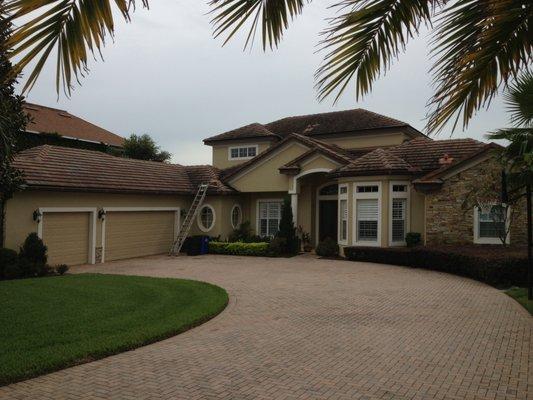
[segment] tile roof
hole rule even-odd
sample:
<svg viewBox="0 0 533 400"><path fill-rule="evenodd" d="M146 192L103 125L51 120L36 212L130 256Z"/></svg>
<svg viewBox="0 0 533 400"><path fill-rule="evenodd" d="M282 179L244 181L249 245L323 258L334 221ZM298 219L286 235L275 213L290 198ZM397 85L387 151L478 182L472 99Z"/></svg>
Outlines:
<svg viewBox="0 0 533 400"><path fill-rule="evenodd" d="M192 186L195 188L202 183L209 182L210 184L208 191L209 194L235 193L235 190L225 184L222 180L222 173L223 171L215 167L208 165L197 165L193 166L186 166L185 168Z"/></svg>
<svg viewBox="0 0 533 400"><path fill-rule="evenodd" d="M217 180L217 173L215 168L202 166L186 167L180 165L124 158L114 156L100 152L82 149L43 145L23 151L16 156L14 166L23 171L26 182L30 187L49 189L106 192L129 193L180 194L192 194L196 192L197 184L205 179L214 180L211 193L226 193L232 190Z"/></svg>
<svg viewBox="0 0 533 400"><path fill-rule="evenodd" d="M421 135L421 133L415 130L407 123L379 114L363 109L356 109L299 116L288 117L265 124L255 123L245 126L205 139L203 143L211 143L219 141L235 139L243 139L261 137L269 137L276 139L295 133L307 136L352 132L383 128L404 127L408 127Z"/></svg>
<svg viewBox="0 0 533 400"><path fill-rule="evenodd" d="M336 172L337 175L368 175L391 174L411 174L420 170L419 169L411 165L401 158L395 155L389 150L378 148L363 155L357 158L351 163L340 168Z"/></svg>
<svg viewBox="0 0 533 400"><path fill-rule="evenodd" d="M25 112L30 116L31 121L27 126L27 131L35 133L56 133L68 137L92 142L103 143L114 146L122 146L124 139L120 136L106 130L80 118L67 112L67 111L30 103L25 103L23 107Z"/></svg>

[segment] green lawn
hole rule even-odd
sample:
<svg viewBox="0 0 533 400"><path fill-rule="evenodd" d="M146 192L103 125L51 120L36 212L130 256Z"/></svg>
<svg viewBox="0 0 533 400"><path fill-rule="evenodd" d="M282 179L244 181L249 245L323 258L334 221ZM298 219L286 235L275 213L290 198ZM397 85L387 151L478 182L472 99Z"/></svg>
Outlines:
<svg viewBox="0 0 533 400"><path fill-rule="evenodd" d="M528 301L527 296L527 289L525 288L514 288L507 290L506 293L513 298L529 311L529 313L533 315L533 301Z"/></svg>
<svg viewBox="0 0 533 400"><path fill-rule="evenodd" d="M201 282L185 280L111 275L83 274L0 282L0 385L9 383L80 363L86 362L131 349L180 333L211 318L223 310L229 300L226 291L219 287Z"/></svg>

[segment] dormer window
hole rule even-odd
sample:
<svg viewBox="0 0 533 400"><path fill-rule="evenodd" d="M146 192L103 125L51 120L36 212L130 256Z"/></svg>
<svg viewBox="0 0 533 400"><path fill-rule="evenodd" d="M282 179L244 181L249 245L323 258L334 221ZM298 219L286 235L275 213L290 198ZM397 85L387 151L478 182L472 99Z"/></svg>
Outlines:
<svg viewBox="0 0 533 400"><path fill-rule="evenodd" d="M258 145L242 145L244 146L229 147L229 160L237 160L248 159L252 158L256 156L258 151Z"/></svg>

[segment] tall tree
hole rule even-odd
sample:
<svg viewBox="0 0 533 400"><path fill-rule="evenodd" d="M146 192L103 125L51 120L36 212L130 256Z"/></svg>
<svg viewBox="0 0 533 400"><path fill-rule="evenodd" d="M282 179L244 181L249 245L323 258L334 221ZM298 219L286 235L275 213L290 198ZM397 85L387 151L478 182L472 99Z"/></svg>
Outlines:
<svg viewBox="0 0 533 400"><path fill-rule="evenodd" d="M332 18L328 18L330 25L322 34L321 48L325 53L324 63L317 71L317 89L320 100L333 95L335 100L351 84L355 83L355 93L358 98L371 91L374 82L404 50L406 45L419 31L422 26L433 27L432 54L436 61L431 70L436 88L430 101L427 129L438 132L450 120L465 127L478 109L488 106L498 90L514 80L520 70L528 67L532 60L533 34L530 27L533 16L533 2L528 0L339 0L333 7L338 13ZM19 57L17 71L25 69L33 59L38 59L26 83L26 89L33 85L53 49L57 49L57 89L63 81L63 86L69 93L73 82L86 73L88 56L92 53L100 54L107 34L114 35L113 3L128 22L131 10L137 2L148 7L148 0L105 0L97 1L75 0L5 0L13 19L22 22L10 40L15 49L13 55ZM278 46L291 20L301 13L308 0L211 0L215 36L225 35L227 41L248 22L250 26L244 47L252 45L257 29L261 31L263 49L274 48Z"/></svg>
<svg viewBox="0 0 533 400"><path fill-rule="evenodd" d="M128 138L124 140L123 147L123 157L152 161L165 162L169 161L171 157L170 153L166 151L161 151L159 146L157 146L155 142L148 134L138 135L133 134Z"/></svg>
<svg viewBox="0 0 533 400"><path fill-rule="evenodd" d="M11 24L6 18L2 18L3 13L0 7L0 248L4 243L4 238L5 204L21 186L23 182L22 174L12 166L17 135L24 130L27 122L27 117L22 108L23 97L15 94L14 86L16 82L11 63L8 58L9 49L7 46L7 40L11 31Z"/></svg>

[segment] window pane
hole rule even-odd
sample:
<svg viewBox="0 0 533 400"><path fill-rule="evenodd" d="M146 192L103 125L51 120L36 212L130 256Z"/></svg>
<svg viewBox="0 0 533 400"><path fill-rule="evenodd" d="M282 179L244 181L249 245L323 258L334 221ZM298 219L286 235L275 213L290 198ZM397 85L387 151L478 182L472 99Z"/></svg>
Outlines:
<svg viewBox="0 0 533 400"><path fill-rule="evenodd" d="M269 236L273 236L278 232L279 226L279 221L276 219L269 219L268 222L268 234Z"/></svg>
<svg viewBox="0 0 533 400"><path fill-rule="evenodd" d="M212 210L208 207L204 207L201 211L201 222L204 228L206 229L210 229L213 223L213 214Z"/></svg>
<svg viewBox="0 0 533 400"><path fill-rule="evenodd" d="M232 148L231 151L231 158L238 158L239 154L239 149L237 148Z"/></svg>
<svg viewBox="0 0 533 400"><path fill-rule="evenodd" d="M359 199L357 202L357 214L358 240L363 241L377 241L378 219L379 212L378 207L378 199Z"/></svg>
<svg viewBox="0 0 533 400"><path fill-rule="evenodd" d="M505 211L503 207L499 206L493 206L490 213L482 213L481 208L479 211L479 237L490 238L499 238L505 236Z"/></svg>
<svg viewBox="0 0 533 400"><path fill-rule="evenodd" d="M360 193L368 193L377 192L379 191L379 187L376 185L369 185L367 186L357 186L357 192Z"/></svg>
<svg viewBox="0 0 533 400"><path fill-rule="evenodd" d="M248 150L248 157L254 157L256 154L256 148L254 147L249 147Z"/></svg>
<svg viewBox="0 0 533 400"><path fill-rule="evenodd" d="M341 186L343 187L340 187L340 194L345 194L347 193L347 189L349 189L345 186Z"/></svg>
<svg viewBox="0 0 533 400"><path fill-rule="evenodd" d="M261 219L260 222L260 236L268 236L267 225L267 220L265 219Z"/></svg>
<svg viewBox="0 0 533 400"><path fill-rule="evenodd" d="M393 185L393 192L406 192L407 190L407 186L405 185Z"/></svg>
<svg viewBox="0 0 533 400"><path fill-rule="evenodd" d="M377 221L358 221L358 240L363 241L377 241Z"/></svg>
<svg viewBox="0 0 533 400"><path fill-rule="evenodd" d="M406 217L406 199L393 199L392 208L392 241L405 241Z"/></svg>
<svg viewBox="0 0 533 400"><path fill-rule="evenodd" d="M333 185L329 185L321 189L319 193L321 195L337 195L338 193L338 185L336 184L331 184Z"/></svg>
<svg viewBox="0 0 533 400"><path fill-rule="evenodd" d="M232 222L232 226L235 228L240 224L241 214L241 210L239 206L235 206L233 209L231 218Z"/></svg>
<svg viewBox="0 0 533 400"><path fill-rule="evenodd" d="M346 240L347 236L347 200L340 200L340 208L339 213L340 217L341 235L341 240Z"/></svg>
<svg viewBox="0 0 533 400"><path fill-rule="evenodd" d="M239 148L239 157L247 157L247 148Z"/></svg>

